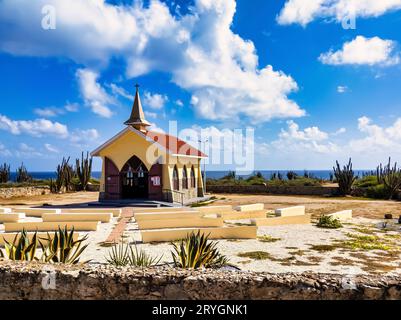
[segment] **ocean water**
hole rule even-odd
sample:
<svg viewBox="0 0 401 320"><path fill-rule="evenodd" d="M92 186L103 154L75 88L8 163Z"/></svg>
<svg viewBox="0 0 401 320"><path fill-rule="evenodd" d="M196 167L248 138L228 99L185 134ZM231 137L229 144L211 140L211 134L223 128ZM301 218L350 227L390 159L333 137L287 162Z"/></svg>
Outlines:
<svg viewBox="0 0 401 320"><path fill-rule="evenodd" d="M328 180L330 178L330 174L334 171L330 170L307 170L307 172L317 178L322 179ZM35 179L48 179L57 177L55 172L30 172L30 175ZM218 179L223 177L228 174L229 171L206 171L207 178ZM280 172L285 179L287 172L290 170L259 170L265 178L269 179L273 173ZM97 178L95 179L100 179L101 174L100 170L92 172L92 177ZM355 170L355 172L358 176L362 176L365 173L373 170ZM304 176L304 170L292 170L300 176ZM11 180L15 182L15 172L11 172ZM251 175L241 175L239 172L236 176L246 178Z"/></svg>

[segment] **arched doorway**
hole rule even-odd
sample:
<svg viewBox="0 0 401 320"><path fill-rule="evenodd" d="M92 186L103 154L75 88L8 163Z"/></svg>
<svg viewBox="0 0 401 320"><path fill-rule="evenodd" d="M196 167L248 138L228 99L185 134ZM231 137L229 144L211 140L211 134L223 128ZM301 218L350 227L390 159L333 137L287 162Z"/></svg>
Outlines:
<svg viewBox="0 0 401 320"><path fill-rule="evenodd" d="M133 156L124 166L120 173L121 177L122 185L122 195L121 193L123 199L148 199L148 171L146 167L141 160L137 156Z"/></svg>

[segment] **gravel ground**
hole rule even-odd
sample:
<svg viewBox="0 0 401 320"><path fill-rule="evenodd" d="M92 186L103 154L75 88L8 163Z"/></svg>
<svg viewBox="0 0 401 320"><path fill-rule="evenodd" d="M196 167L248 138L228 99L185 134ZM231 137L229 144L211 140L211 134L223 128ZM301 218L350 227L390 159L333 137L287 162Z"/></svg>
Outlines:
<svg viewBox="0 0 401 320"><path fill-rule="evenodd" d="M340 229L321 229L312 224L308 225L296 225L269 227L259 227L257 240L218 240L218 247L221 253L227 256L232 264L245 271L254 271L280 273L291 272L304 272L309 271L313 272L355 274L380 273L401 273L401 261L399 240L401 236L399 227L395 222L384 231L381 225L382 221L362 218L354 218ZM140 233L134 220L128 224L124 235L125 241L132 243L137 242L138 249L142 249L152 256L158 257L163 256L161 263L172 263L171 253L172 247L169 243L149 244L140 244ZM351 249L337 242L350 240L349 234L370 237L375 236L387 243L391 243L391 249L381 250ZM92 263L104 263L110 247L99 246L100 237L90 236L91 243L83 258L92 259ZM261 251L266 258L259 260L254 257L242 257L238 255ZM264 242L262 236L268 236L269 241L273 238L273 242Z"/></svg>

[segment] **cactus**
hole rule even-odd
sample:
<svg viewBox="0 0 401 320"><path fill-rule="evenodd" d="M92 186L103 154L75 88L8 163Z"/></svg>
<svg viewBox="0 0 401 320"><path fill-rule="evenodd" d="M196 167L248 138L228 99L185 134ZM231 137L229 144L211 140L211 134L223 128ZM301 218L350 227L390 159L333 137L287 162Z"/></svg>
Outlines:
<svg viewBox="0 0 401 320"><path fill-rule="evenodd" d="M76 159L76 172L80 182L82 190L86 191L88 185L91 177L92 165L92 158L89 157L89 153L87 152L86 158L84 160L84 153L82 152L81 162L80 159Z"/></svg>
<svg viewBox="0 0 401 320"><path fill-rule="evenodd" d="M73 168L69 163L70 158L64 159L66 158L63 158L62 163L57 166L56 173L56 180L50 179L50 189L52 193L60 193L63 189L68 192L68 191L72 191L72 185L73 187L72 179L74 178L75 174Z"/></svg>
<svg viewBox="0 0 401 320"><path fill-rule="evenodd" d="M377 179L380 184L384 184L385 189L388 196L391 200L397 192L401 189L401 171L396 162L392 167L391 162L391 157L388 163L385 167L381 163L377 168Z"/></svg>
<svg viewBox="0 0 401 320"><path fill-rule="evenodd" d="M19 183L30 182L32 181L32 177L29 174L26 168L23 163L22 163L20 167L19 166L16 172L16 182Z"/></svg>
<svg viewBox="0 0 401 320"><path fill-rule="evenodd" d="M338 161L336 161L336 167L333 167L334 173L335 178L339 185L340 193L343 195L350 195L352 190L352 187L356 179L355 173L354 172L352 168L352 161L350 157L348 164L341 169L341 168Z"/></svg>
<svg viewBox="0 0 401 320"><path fill-rule="evenodd" d="M0 183L7 183L10 179L10 165L5 163L1 166L0 167Z"/></svg>

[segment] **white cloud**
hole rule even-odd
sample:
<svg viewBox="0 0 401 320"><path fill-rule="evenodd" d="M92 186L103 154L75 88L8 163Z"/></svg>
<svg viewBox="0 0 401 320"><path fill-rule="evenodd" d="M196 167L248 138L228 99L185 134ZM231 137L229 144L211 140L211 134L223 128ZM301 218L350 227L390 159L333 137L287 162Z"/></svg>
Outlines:
<svg viewBox="0 0 401 320"><path fill-rule="evenodd" d="M97 141L100 136L98 131L95 129L84 129L86 130L79 129L75 129L71 135L70 140L72 145L76 147L81 148L85 147L92 146L93 143Z"/></svg>
<svg viewBox="0 0 401 320"><path fill-rule="evenodd" d="M0 145L0 155L5 157L9 157L13 155L12 154L11 151L6 148L6 146L4 146L1 142Z"/></svg>
<svg viewBox="0 0 401 320"><path fill-rule="evenodd" d="M277 18L278 23L284 25L295 23L298 23L304 26L311 22L314 18L320 14L322 7L326 0L290 0L285 3L285 5L280 14Z"/></svg>
<svg viewBox="0 0 401 320"><path fill-rule="evenodd" d="M12 120L5 116L0 114L0 129L7 131L14 135L26 134L37 137L41 137L46 135L50 135L55 136L60 138L64 138L68 137L68 130L67 126L58 122L53 122L49 120L45 119L27 120Z"/></svg>
<svg viewBox="0 0 401 320"><path fill-rule="evenodd" d="M340 93L345 93L349 91L349 88L346 86L338 86L337 88L337 92Z"/></svg>
<svg viewBox="0 0 401 320"><path fill-rule="evenodd" d="M63 107L54 107L36 108L34 109L34 113L41 117L54 117L65 114L67 112L77 112L80 106L76 103L71 103L67 102L67 104Z"/></svg>
<svg viewBox="0 0 401 320"><path fill-rule="evenodd" d="M284 7L277 18L278 23L283 25L294 24L300 24L304 26L318 18L325 18L334 19L338 22L351 17L362 18L377 17L391 11L401 9L401 0L287 0Z"/></svg>
<svg viewBox="0 0 401 320"><path fill-rule="evenodd" d="M354 40L344 43L342 49L337 51L331 51L322 54L319 58L320 61L325 64L336 65L371 65L369 66L378 65L387 66L396 64L400 62L399 53L395 53L395 42L390 40L384 40L378 37L368 38L361 36L357 36Z"/></svg>
<svg viewBox="0 0 401 320"><path fill-rule="evenodd" d="M180 107L183 107L184 105L184 103L179 99L175 101L175 104Z"/></svg>
<svg viewBox="0 0 401 320"><path fill-rule="evenodd" d="M151 118L156 119L158 116L158 114L154 112L145 111L145 115L147 118Z"/></svg>
<svg viewBox="0 0 401 320"><path fill-rule="evenodd" d="M134 96L128 92L123 88L116 85L116 84L113 83L109 85L111 89L113 94L116 95L121 96L127 99L132 101L134 100Z"/></svg>
<svg viewBox="0 0 401 320"><path fill-rule="evenodd" d="M145 92L144 95L144 105L153 109L162 109L168 100L168 98L166 95L158 94L157 93L153 94L149 92Z"/></svg>
<svg viewBox="0 0 401 320"><path fill-rule="evenodd" d="M48 143L47 143L44 145L46 150L53 153L59 153L59 150L55 147Z"/></svg>
<svg viewBox="0 0 401 320"><path fill-rule="evenodd" d="M347 132L346 128L343 127L337 130L337 131L332 134L335 136L337 136L343 134Z"/></svg>
<svg viewBox="0 0 401 320"><path fill-rule="evenodd" d="M279 139L272 142L272 146L281 152L293 153L300 152L311 152L327 154L335 152L338 152L339 148L336 144L328 140L329 134L321 130L315 126L306 128L302 130L300 129L298 124L291 120L287 122L287 129L282 129L279 135Z"/></svg>
<svg viewBox="0 0 401 320"><path fill-rule="evenodd" d="M155 0L146 7L139 1L132 5L113 5L101 0L92 1L80 0L44 0L30 1L21 6L18 1L5 0L0 3L0 28L10 30L11 24L13 32L0 34L0 49L11 54L37 56L61 56L69 58L87 67L79 72L82 96L95 113L107 117L111 116L109 97L96 81L97 74L89 70L102 68L114 57L120 58L127 63L127 77L136 77L155 71L165 72L171 75L173 83L190 92L192 105L198 115L206 119L219 120L250 118L254 122L266 122L273 118L302 117L306 112L287 96L298 90L297 82L283 72L275 70L271 65L259 66L257 53L253 42L242 38L233 32L231 28L236 8L236 0L196 0L188 14L173 16L165 3ZM40 9L45 4L53 4L57 12L57 29L47 32L33 26L41 20Z"/></svg>
<svg viewBox="0 0 401 320"><path fill-rule="evenodd" d="M361 152L383 152L387 150L390 154L398 151L401 147L401 118L397 119L391 126L387 127L382 127L373 123L371 119L365 116L358 119L358 128L361 133L365 134L365 137L358 139L354 139L350 141L350 146L353 150Z"/></svg>
<svg viewBox="0 0 401 320"><path fill-rule="evenodd" d="M34 113L41 117L55 117L59 115L64 113L64 110L60 108L50 107L46 108L36 108L34 109Z"/></svg>
<svg viewBox="0 0 401 320"><path fill-rule="evenodd" d="M32 147L25 143L20 143L18 147L19 148L15 150L15 153L16 157L21 158L35 158L44 156L41 152L37 151L34 147Z"/></svg>
<svg viewBox="0 0 401 320"><path fill-rule="evenodd" d="M79 108L79 107L78 103L67 103L64 108L69 112L78 112Z"/></svg>
<svg viewBox="0 0 401 320"><path fill-rule="evenodd" d="M87 69L80 69L76 72L76 76L78 80L81 93L85 101L85 104L91 108L92 112L102 117L110 118L113 114L109 107L110 104L114 104L113 98L109 96L105 90L97 81L99 74L93 70Z"/></svg>

